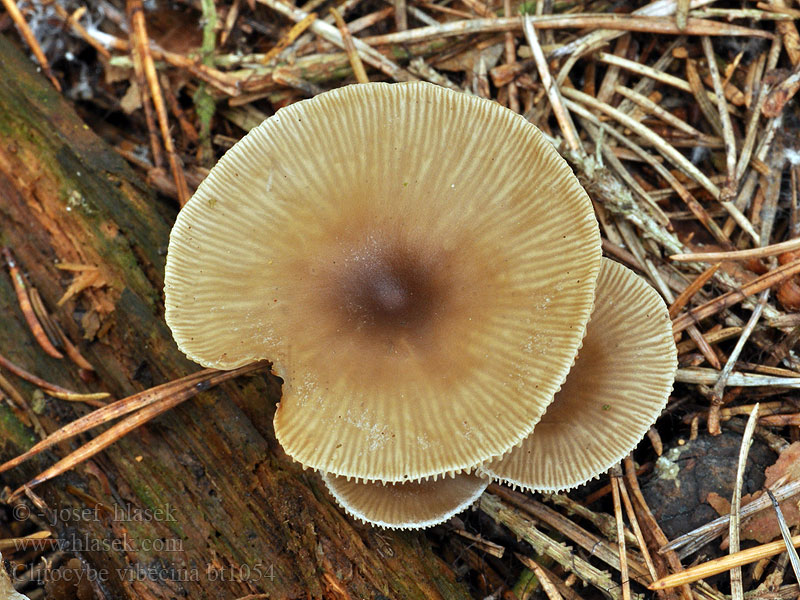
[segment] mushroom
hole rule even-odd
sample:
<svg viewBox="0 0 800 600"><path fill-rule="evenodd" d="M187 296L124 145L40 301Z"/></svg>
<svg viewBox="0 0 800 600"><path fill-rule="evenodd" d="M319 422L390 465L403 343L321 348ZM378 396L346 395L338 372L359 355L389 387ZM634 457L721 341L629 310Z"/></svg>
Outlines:
<svg viewBox="0 0 800 600"><path fill-rule="evenodd" d="M322 478L335 500L351 515L361 520L386 528L414 529L428 527L442 522L472 505L487 487L489 480L472 474L463 474L435 479L394 483L368 482L358 482L342 477L326 474Z"/></svg>
<svg viewBox="0 0 800 600"><path fill-rule="evenodd" d="M677 365L677 354L667 307L656 291L626 267L604 258L597 282L595 305L581 349L565 383L530 436L506 456L483 467L483 471L494 478L529 489L547 491L558 491L574 487L604 472L617 463L633 449L662 411L671 392Z"/></svg>
<svg viewBox="0 0 800 600"><path fill-rule="evenodd" d="M180 349L203 366L229 369L260 359L269 359L283 382L283 395L274 418L276 436L287 453L304 466L361 482L415 482L433 476L466 472L518 445L530 434L565 379L582 340L591 310L600 262L599 232L590 201L568 166L533 124L493 102L420 82L401 84L363 84L337 89L288 106L251 131L220 160L178 216L170 238L165 280L166 318ZM343 497L355 497L354 486L331 485Z"/></svg>

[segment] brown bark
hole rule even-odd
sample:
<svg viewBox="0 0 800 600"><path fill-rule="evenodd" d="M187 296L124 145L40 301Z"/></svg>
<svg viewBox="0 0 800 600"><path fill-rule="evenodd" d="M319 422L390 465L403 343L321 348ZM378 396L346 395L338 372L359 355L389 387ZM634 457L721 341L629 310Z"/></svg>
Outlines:
<svg viewBox="0 0 800 600"><path fill-rule="evenodd" d="M269 374L260 373L202 393L124 438L90 461L36 490L56 513L51 527L89 567L96 593L106 598L233 598L264 592L271 598L468 598L449 567L434 555L424 535L381 532L351 522L332 503L316 473L304 471L284 455L274 438L271 425L280 383ZM108 391L117 399L197 370L176 348L163 321L162 289L164 254L174 209L161 204L127 165L90 130L17 49L0 36L0 244L11 246L25 275L97 371L97 380L84 384L72 362L49 357L32 339L6 271L0 277L0 354L53 383L80 391ZM1 460L9 460L36 440L5 405L0 407ZM55 268L57 261L99 266L105 285L88 288L56 307L75 274ZM77 446L70 442L0 476L0 484L15 487ZM39 419L49 432L90 408L49 398ZM124 521L128 509L162 510L157 519ZM94 509L90 497L118 511L116 515ZM12 377L25 397L31 400L34 388Z"/></svg>

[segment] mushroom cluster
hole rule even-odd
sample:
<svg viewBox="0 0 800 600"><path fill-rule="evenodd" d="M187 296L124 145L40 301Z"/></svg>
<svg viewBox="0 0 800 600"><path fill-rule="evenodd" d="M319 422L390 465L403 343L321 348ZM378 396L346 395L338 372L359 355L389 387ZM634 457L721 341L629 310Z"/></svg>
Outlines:
<svg viewBox="0 0 800 600"><path fill-rule="evenodd" d="M230 369L267 358L284 383L274 422L276 437L288 455L306 467L319 470L334 498L353 516L385 527L416 528L439 523L476 501L492 477L531 489L566 489L600 474L629 452L659 414L671 390L677 357L666 308L657 294L628 269L601 257L599 229L588 197L564 161L533 124L496 103L422 83L350 85L283 108L245 136L219 162L180 213L171 234L166 267L166 319L181 350L203 366Z"/></svg>

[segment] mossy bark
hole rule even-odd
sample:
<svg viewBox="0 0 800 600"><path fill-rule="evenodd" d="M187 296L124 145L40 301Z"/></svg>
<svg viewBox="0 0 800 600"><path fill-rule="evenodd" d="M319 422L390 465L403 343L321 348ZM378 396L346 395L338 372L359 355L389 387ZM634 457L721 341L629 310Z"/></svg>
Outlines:
<svg viewBox="0 0 800 600"><path fill-rule="evenodd" d="M205 392L134 432L88 462L36 490L56 513L51 526L69 551L84 559L96 590L107 598L233 598L264 592L271 598L468 598L447 565L435 556L423 534L378 532L350 521L333 504L316 474L302 470L284 455L274 438L271 425L280 384L270 374L260 373ZM163 321L162 290L164 255L174 210L160 203L142 180L78 118L74 111L11 43L0 36L0 237L0 244L11 246L26 276L98 372L96 381L84 384L70 361L52 359L36 344L26 326L7 273L0 275L0 354L57 385L83 391L109 391L116 399L197 370L176 348ZM4 405L0 409L1 458L6 461L34 443L34 434L20 425ZM58 261L94 265L100 268L106 284L86 289L58 308L57 303L75 274L55 268ZM1 476L0 484L15 487L77 445L69 442ZM90 409L50 398L40 418L49 432ZM14 378L23 394L31 399L33 388ZM93 509L89 497L118 512ZM147 511L143 520L129 520L136 508Z"/></svg>

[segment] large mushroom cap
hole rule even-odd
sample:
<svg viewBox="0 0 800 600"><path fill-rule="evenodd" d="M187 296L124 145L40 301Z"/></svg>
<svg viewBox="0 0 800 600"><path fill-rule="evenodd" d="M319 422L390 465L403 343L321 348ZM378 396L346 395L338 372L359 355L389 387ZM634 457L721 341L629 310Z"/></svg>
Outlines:
<svg viewBox="0 0 800 600"><path fill-rule="evenodd" d="M671 392L677 365L677 351L673 340L671 322L664 302L652 287L626 267L604 258L597 284L595 305L582 347L565 383L530 436L503 458L487 465L484 470L495 478L530 489L556 491L574 487L602 473L618 462L633 449L662 411Z"/></svg>
<svg viewBox="0 0 800 600"><path fill-rule="evenodd" d="M452 477L395 483L371 482L358 482L329 474L323 475L324 482L338 503L350 514L357 518L382 527L400 529L413 529L429 527L443 522L472 505L487 487L489 479L462 473Z"/></svg>
<svg viewBox="0 0 800 600"><path fill-rule="evenodd" d="M372 480L401 481L470 468L517 445L530 432L564 380L580 344L591 309L600 259L599 234L589 199L567 165L532 124L498 104L417 81L409 84L366 84L337 89L283 109L249 133L224 156L179 215L171 236L166 268L166 319L181 350L205 366L230 369L258 359L269 359L284 380L283 397L275 417L276 435L288 454L306 466L334 474Z"/></svg>

